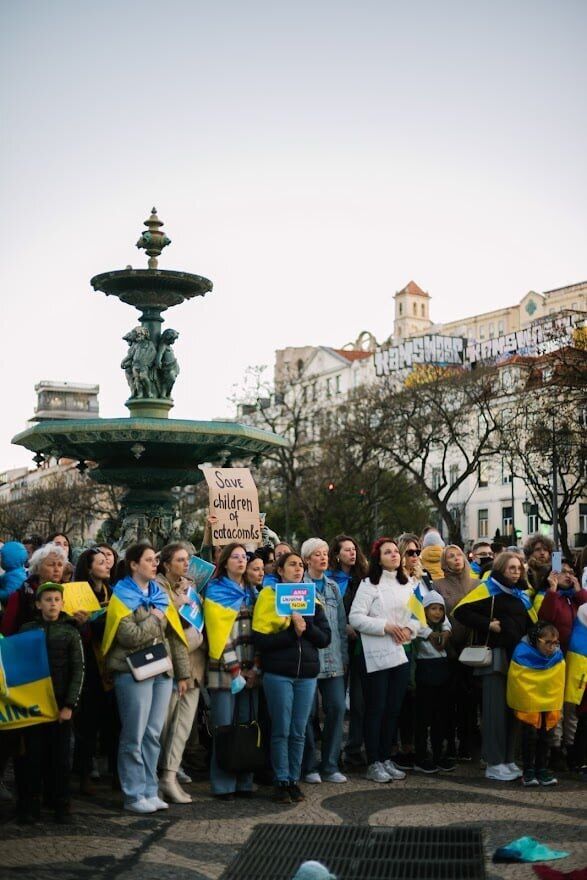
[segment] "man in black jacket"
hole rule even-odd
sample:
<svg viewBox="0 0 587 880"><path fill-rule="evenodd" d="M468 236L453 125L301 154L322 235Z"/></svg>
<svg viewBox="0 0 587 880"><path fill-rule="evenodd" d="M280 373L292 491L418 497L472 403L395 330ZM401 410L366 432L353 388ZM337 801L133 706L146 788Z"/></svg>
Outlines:
<svg viewBox="0 0 587 880"><path fill-rule="evenodd" d="M37 620L24 625L20 630L44 629L46 636L48 659L52 682L59 713L56 722L37 724L24 730L25 752L25 799L17 804L18 821L24 825L40 819L40 801L42 781L46 783L45 797L54 808L56 822L66 823L70 812L69 799L70 754L71 744L71 718L80 698L84 675L84 658L82 642L75 620L63 612L63 585L48 582L39 586L36 593Z"/></svg>

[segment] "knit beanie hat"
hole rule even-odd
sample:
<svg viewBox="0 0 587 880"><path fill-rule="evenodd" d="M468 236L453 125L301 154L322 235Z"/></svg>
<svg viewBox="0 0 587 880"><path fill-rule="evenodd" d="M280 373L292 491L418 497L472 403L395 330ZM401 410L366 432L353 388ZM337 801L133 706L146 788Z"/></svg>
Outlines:
<svg viewBox="0 0 587 880"><path fill-rule="evenodd" d="M424 537L422 544L423 548L430 546L437 546L444 547L445 543L437 530L433 530L428 531Z"/></svg>
<svg viewBox="0 0 587 880"><path fill-rule="evenodd" d="M430 590L423 599L423 607L425 608L432 604L437 604L441 605L445 608L445 601L443 596L435 590Z"/></svg>

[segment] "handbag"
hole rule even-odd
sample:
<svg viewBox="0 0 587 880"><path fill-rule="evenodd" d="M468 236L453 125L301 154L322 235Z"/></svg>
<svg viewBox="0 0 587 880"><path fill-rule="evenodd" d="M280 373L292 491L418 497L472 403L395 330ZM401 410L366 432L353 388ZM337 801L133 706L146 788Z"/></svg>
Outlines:
<svg viewBox="0 0 587 880"><path fill-rule="evenodd" d="M464 648L458 658L460 662L469 667L487 667L492 665L493 653L492 648L488 646L489 634L490 630L488 628L485 645L472 645L473 635L471 632L471 644ZM490 622L493 618L494 602L494 595L492 597L490 617Z"/></svg>
<svg viewBox="0 0 587 880"><path fill-rule="evenodd" d="M172 662L163 643L161 642L155 642L154 644L127 655L126 660L133 678L137 681L143 681L163 673L172 671Z"/></svg>
<svg viewBox="0 0 587 880"><path fill-rule="evenodd" d="M261 740L261 730L254 712L253 694L249 691L250 721L240 723L237 719L237 698L235 702L232 724L219 726L213 730L216 761L221 769L233 775L253 772L263 769L266 759Z"/></svg>

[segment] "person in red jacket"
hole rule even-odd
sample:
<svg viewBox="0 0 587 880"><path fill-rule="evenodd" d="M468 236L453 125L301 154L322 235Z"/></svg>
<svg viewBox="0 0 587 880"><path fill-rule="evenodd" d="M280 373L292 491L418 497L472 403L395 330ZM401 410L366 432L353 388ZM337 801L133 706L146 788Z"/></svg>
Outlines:
<svg viewBox="0 0 587 880"><path fill-rule="evenodd" d="M560 573L551 572L546 579L545 592L539 592L534 601L534 606L538 613L538 618L552 624L558 629L561 649L566 654L573 626L579 606L587 602L587 589L582 589L571 564L568 560L563 559ZM573 745L577 726L577 707L570 703L565 703L562 717L555 731L551 759L552 769L563 770L568 766L572 769L575 765ZM563 752L563 748L566 752L566 761Z"/></svg>

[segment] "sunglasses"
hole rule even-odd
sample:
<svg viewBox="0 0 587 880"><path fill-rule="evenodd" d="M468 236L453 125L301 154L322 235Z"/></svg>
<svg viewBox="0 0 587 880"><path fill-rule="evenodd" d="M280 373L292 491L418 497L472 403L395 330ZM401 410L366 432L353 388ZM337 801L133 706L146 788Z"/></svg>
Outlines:
<svg viewBox="0 0 587 880"><path fill-rule="evenodd" d="M420 551L415 549L410 549L405 552L405 556L412 557L417 557L420 555Z"/></svg>

